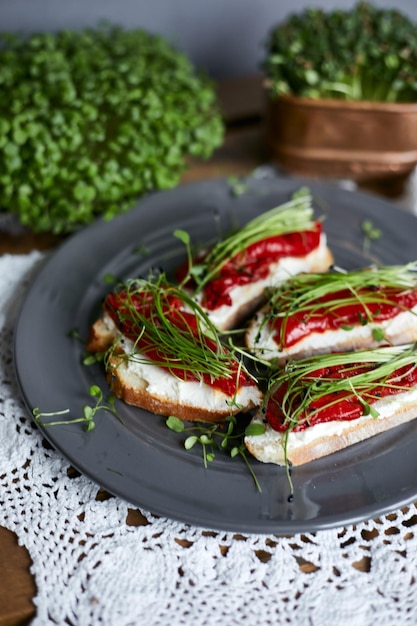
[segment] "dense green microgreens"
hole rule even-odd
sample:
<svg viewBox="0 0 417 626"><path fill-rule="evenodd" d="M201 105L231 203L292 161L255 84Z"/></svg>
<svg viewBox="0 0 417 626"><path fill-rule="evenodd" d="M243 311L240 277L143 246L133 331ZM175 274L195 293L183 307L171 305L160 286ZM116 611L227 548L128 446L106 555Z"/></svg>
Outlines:
<svg viewBox="0 0 417 626"><path fill-rule="evenodd" d="M342 99L395 102L414 102L417 98L417 25L410 19L395 9L377 7L367 2L360 2L350 9L334 9L327 12L320 8L307 8L301 12L292 14L271 30L265 45L266 53L263 66L272 96L284 94L313 98L338 98Z"/></svg>
<svg viewBox="0 0 417 626"><path fill-rule="evenodd" d="M87 405L83 406L83 415L77 418L64 420L44 421L44 418L49 418L69 414L70 410L66 409L54 412L41 412L39 408L34 408L32 413L37 424L43 427L81 423L85 423L84 431L92 431L95 427L95 423L94 419L98 411L108 411L113 414L123 423L122 419L115 408L115 396L111 395L105 401L102 391L96 384L89 388L89 395L97 401L93 406Z"/></svg>
<svg viewBox="0 0 417 626"><path fill-rule="evenodd" d="M107 220L129 209L139 196L152 190L170 188L177 184L185 168L188 156L207 158L223 139L223 123L212 84L197 72L188 59L163 39L140 30L127 30L108 24L98 28L79 31L65 31L54 34L37 34L24 39L9 35L0 35L0 210L17 213L22 223L35 231L69 232L101 215Z"/></svg>
<svg viewBox="0 0 417 626"><path fill-rule="evenodd" d="M283 320L280 329L280 345L284 346L288 318L295 313L303 313L303 317L306 321L323 308L322 298L326 298L326 310L330 316L338 307L361 304L363 308L365 316L360 323L365 324L373 322L373 316L367 305L372 304L393 304L400 307L397 301L390 299L389 288L404 290L417 289L417 261L401 266L388 266L374 267L349 271L344 271L336 267L326 273L319 273L301 274L290 278L284 283L278 286L267 290L268 311L263 322L263 326L279 318ZM343 291L343 295L337 295Z"/></svg>
<svg viewBox="0 0 417 626"><path fill-rule="evenodd" d="M184 446L186 450L190 450L196 445L200 445L202 450L204 465L206 468L208 463L214 460L216 451L226 452L231 458L241 457L249 470L259 492L263 491L246 455L247 450L244 441L244 436L257 436L265 433L265 425L252 423L242 428L241 422L233 414L226 418L224 422L212 424L202 423L193 424L188 426L181 420L174 416L170 416L166 421L166 425L175 432L188 435L184 441Z"/></svg>
<svg viewBox="0 0 417 626"><path fill-rule="evenodd" d="M363 406L363 413L377 418L378 414L372 406L371 401L378 398L372 394L375 388L387 386L398 391L409 390L408 386L401 385L401 377L393 377L394 371L407 366L413 369L416 365L417 353L415 343L406 346L392 347L392 346L349 353L339 353L316 356L287 362L284 368L271 377L269 389L266 395L266 401L278 386L285 384L287 388L280 404L287 427L287 435L295 427L308 418L308 408L311 403L329 395L329 403L322 406L328 408L338 402L337 394L342 391L347 392L358 399ZM344 378L336 378L324 375L318 377L317 372L330 367L336 367L345 372ZM358 373L360 365L374 364L372 368L364 368Z"/></svg>
<svg viewBox="0 0 417 626"><path fill-rule="evenodd" d="M149 363L149 355L146 348L150 346L156 350L160 359L152 358L152 364L168 369L175 376L175 369L179 368L184 372L189 372L198 377L205 373L214 379L219 378L229 379L238 375L243 370L248 374L247 369L234 353L224 345L215 327L208 316L195 300L180 287L169 282L163 273L148 279L129 280L121 288L123 294L123 307L118 312L120 322L132 325L138 330L137 340L126 358L139 362ZM172 323L171 301L180 302L181 310L176 309L176 314L181 324ZM188 318L180 311L192 313L196 326L192 327ZM137 301L142 302L144 297L152 304L148 307L137 306ZM141 347L140 341L143 336L147 343ZM110 349L108 356L112 355L117 344Z"/></svg>
<svg viewBox="0 0 417 626"><path fill-rule="evenodd" d="M224 238L211 248L209 252L201 262L193 263L188 235L182 231L176 231L176 236L180 238L187 247L189 267L189 273L184 280L185 283L191 275L197 286L196 292L201 291L208 282L213 279L226 262L253 244L266 238L293 232L298 232L311 229L314 223L313 216L312 196L308 188L301 188L294 193L289 201L265 212L250 221L235 232Z"/></svg>

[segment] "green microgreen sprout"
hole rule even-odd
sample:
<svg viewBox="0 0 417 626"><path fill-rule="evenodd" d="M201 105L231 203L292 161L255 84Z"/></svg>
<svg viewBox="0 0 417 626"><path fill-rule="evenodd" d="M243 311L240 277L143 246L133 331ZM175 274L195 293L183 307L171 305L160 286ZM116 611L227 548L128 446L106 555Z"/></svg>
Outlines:
<svg viewBox="0 0 417 626"><path fill-rule="evenodd" d="M372 338L377 342L387 341L387 339L383 330L384 329L378 328L372 328Z"/></svg>
<svg viewBox="0 0 417 626"><path fill-rule="evenodd" d="M133 252L138 255L141 256L149 256L150 252L149 248L145 245L146 244L141 243L134 248Z"/></svg>
<svg viewBox="0 0 417 626"><path fill-rule="evenodd" d="M181 229L176 229L173 234L173 235L183 243L186 249L188 266L190 269L193 265L193 258L191 246L191 240L189 234L185 231ZM186 276L184 281L188 280L188 276Z"/></svg>
<svg viewBox="0 0 417 626"><path fill-rule="evenodd" d="M242 370L249 376L248 371L237 356L233 353L221 339L214 325L207 314L192 297L179 286L170 283L163 273L151 279L139 279L126 281L122 289L124 306L117 311L120 325L127 324L137 330L136 337L132 350L125 357L136 362L150 363L165 368L176 377L178 368L199 377L205 374L214 379L222 378L227 379L238 378ZM180 302L180 308L175 308L176 323L173 319L171 302ZM143 302L143 298L153 305L147 307L137 306L137 302ZM114 345L107 354L109 358L114 352ZM149 345L155 356L149 357ZM192 313L192 323L187 316L187 313Z"/></svg>
<svg viewBox="0 0 417 626"><path fill-rule="evenodd" d="M267 238L292 232L300 232L311 229L314 225L312 199L309 189L302 187L293 194L290 200L274 208L264 212L215 244L203 258L200 262L194 263L189 238L185 237L183 231L177 234L186 247L189 266L188 274L184 279L182 285L192 276L196 284L196 293L200 292L218 273L226 262L253 244Z"/></svg>
<svg viewBox="0 0 417 626"><path fill-rule="evenodd" d="M80 334L78 329L76 328L72 328L68 333L68 337L72 339L75 339L81 342L82 343L84 343L84 341Z"/></svg>
<svg viewBox="0 0 417 626"><path fill-rule="evenodd" d="M46 427L61 425L69 425L79 423L85 423L84 430L87 432L93 430L96 424L94 420L96 416L97 412L105 410L112 413L123 423L122 419L119 415L115 406L115 396L111 395L105 401L101 388L95 384L89 387L89 395L96 400L94 406L86 405L83 408L83 415L77 418L66 420L46 421L42 418L47 418L69 414L70 410L66 409L54 412L41 412L39 408L34 408L32 413L36 422L39 426Z"/></svg>
<svg viewBox="0 0 417 626"><path fill-rule="evenodd" d="M370 246L372 241L379 240L382 236L382 230L376 227L370 219L362 220L361 227L362 231L364 235L363 246L363 250L365 254L369 253Z"/></svg>
<svg viewBox="0 0 417 626"><path fill-rule="evenodd" d="M88 366L94 365L95 363L99 363L103 362L106 358L106 352L100 352L94 353L86 352L83 356L82 361L83 365Z"/></svg>
<svg viewBox="0 0 417 626"><path fill-rule="evenodd" d="M187 435L183 445L186 450L190 450L196 445L201 445L204 465L207 469L209 463L214 460L216 451L222 451L227 453L232 458L240 457L244 462L250 473L259 492L262 492L261 486L251 465L246 454L247 450L244 441L244 436L257 436L265 433L265 426L262 424L251 423L245 427L242 427L235 415L228 415L224 422L216 423L198 423L188 426L181 420L175 416L170 416L166 421L166 425L173 431L177 433L183 433Z"/></svg>
<svg viewBox="0 0 417 626"><path fill-rule="evenodd" d="M110 273L106 273L102 278L103 283L107 285L112 285L118 282L118 279L114 274Z"/></svg>
<svg viewBox="0 0 417 626"><path fill-rule="evenodd" d="M94 364L98 362L103 362L105 355L105 353L92 353L86 352L83 356L82 361L83 365L89 366ZM79 330L74 328L69 331L68 336L72 339L79 341L83 345L85 345L85 339L80 335Z"/></svg>
<svg viewBox="0 0 417 626"><path fill-rule="evenodd" d="M247 191L248 185L246 180L234 175L228 177L228 183L230 187L232 194L235 196L243 195Z"/></svg>
<svg viewBox="0 0 417 626"><path fill-rule="evenodd" d="M416 344L408 344L404 346L386 346L379 348L349 353L336 353L316 356L287 362L286 366L271 377L267 394L267 400L280 385L286 384L285 392L280 404L284 418L284 423L289 431L308 419L310 404L329 396L329 401L319 407L327 409L340 401L337 395L341 392L357 397L366 409L366 414L371 414L374 418L378 415L371 405L379 398L374 391L384 387L395 393L403 392L409 389L408 383L402 384L401 376L396 373L403 368L416 368ZM337 377L325 374L330 367L343 371L343 376Z"/></svg>
<svg viewBox="0 0 417 626"><path fill-rule="evenodd" d="M334 266L330 272L302 274L289 278L285 283L267 290L268 309L257 337L258 343L257 348L262 347L259 343L261 332L264 328L273 333L279 326L279 342L281 350L285 348L287 325L290 318L295 314L305 323L311 318L322 315L325 301L326 314L332 315L337 319L338 309L352 305L362 307L357 320L362 326L373 322L378 315L378 308L373 314L369 305L393 305L401 309L410 310L407 306L402 306L395 296L417 288L417 260L401 266L380 266L348 271ZM377 341L383 341L385 337L382 328L372 328L372 336ZM345 330L353 329L353 325L341 324Z"/></svg>

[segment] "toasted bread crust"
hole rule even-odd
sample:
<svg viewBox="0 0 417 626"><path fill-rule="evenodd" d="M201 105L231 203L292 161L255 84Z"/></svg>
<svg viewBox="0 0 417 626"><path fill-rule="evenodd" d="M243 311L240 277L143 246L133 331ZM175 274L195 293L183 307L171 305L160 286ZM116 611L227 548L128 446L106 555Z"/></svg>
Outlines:
<svg viewBox="0 0 417 626"><path fill-rule="evenodd" d="M107 381L112 392L119 398L128 404L139 407L152 413L167 416L174 415L180 419L186 421L221 422L232 413L238 413L238 408L235 409L224 401L224 409L210 410L203 406L188 405L183 402L179 403L166 397L160 397L149 392L146 385L141 386L141 381L137 380L133 385L126 371L126 358L113 355L109 360L107 371ZM239 409L240 412L249 411L260 403L249 402L243 409Z"/></svg>
<svg viewBox="0 0 417 626"><path fill-rule="evenodd" d="M104 317L99 317L89 329L89 334L86 343L86 351L94 353L101 352L105 352L112 346L118 335L116 327L107 323Z"/></svg>

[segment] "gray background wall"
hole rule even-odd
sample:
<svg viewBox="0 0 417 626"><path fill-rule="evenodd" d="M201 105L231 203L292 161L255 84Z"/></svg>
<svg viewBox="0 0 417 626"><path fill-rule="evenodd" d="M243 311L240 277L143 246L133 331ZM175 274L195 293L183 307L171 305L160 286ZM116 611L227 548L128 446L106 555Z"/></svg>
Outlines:
<svg viewBox="0 0 417 626"><path fill-rule="evenodd" d="M216 79L235 77L257 71L263 52L263 43L270 28L285 17L288 13L300 10L307 6L320 6L326 9L351 7L356 2L347 0L324 0L320 2L300 0L0 0L0 30L16 32L53 31L64 28L77 29L87 26L95 26L102 18L129 28L142 27L149 31L163 35L177 47L187 53L196 65ZM417 0L374 0L374 5L395 7L417 21Z"/></svg>

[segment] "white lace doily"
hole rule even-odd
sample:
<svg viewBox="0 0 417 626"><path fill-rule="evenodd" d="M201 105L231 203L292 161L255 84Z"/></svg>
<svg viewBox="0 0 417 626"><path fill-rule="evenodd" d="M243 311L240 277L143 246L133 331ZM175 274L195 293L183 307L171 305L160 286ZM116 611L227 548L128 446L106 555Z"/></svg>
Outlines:
<svg viewBox="0 0 417 626"><path fill-rule="evenodd" d="M35 626L56 625L155 626L286 625L326 626L417 625L417 507L413 505L402 511L355 526L284 538L261 535L237 536L229 533L206 531L140 511L146 520L142 525L132 525L132 520L141 516L129 504L115 497L102 498L97 486L88 479L71 472L60 454L46 446L39 431L33 426L20 398L12 363L12 339L15 316L28 281L43 257L39 252L24 256L2 256L0 262L0 524L16 533L20 542L30 552L37 589Z"/></svg>

